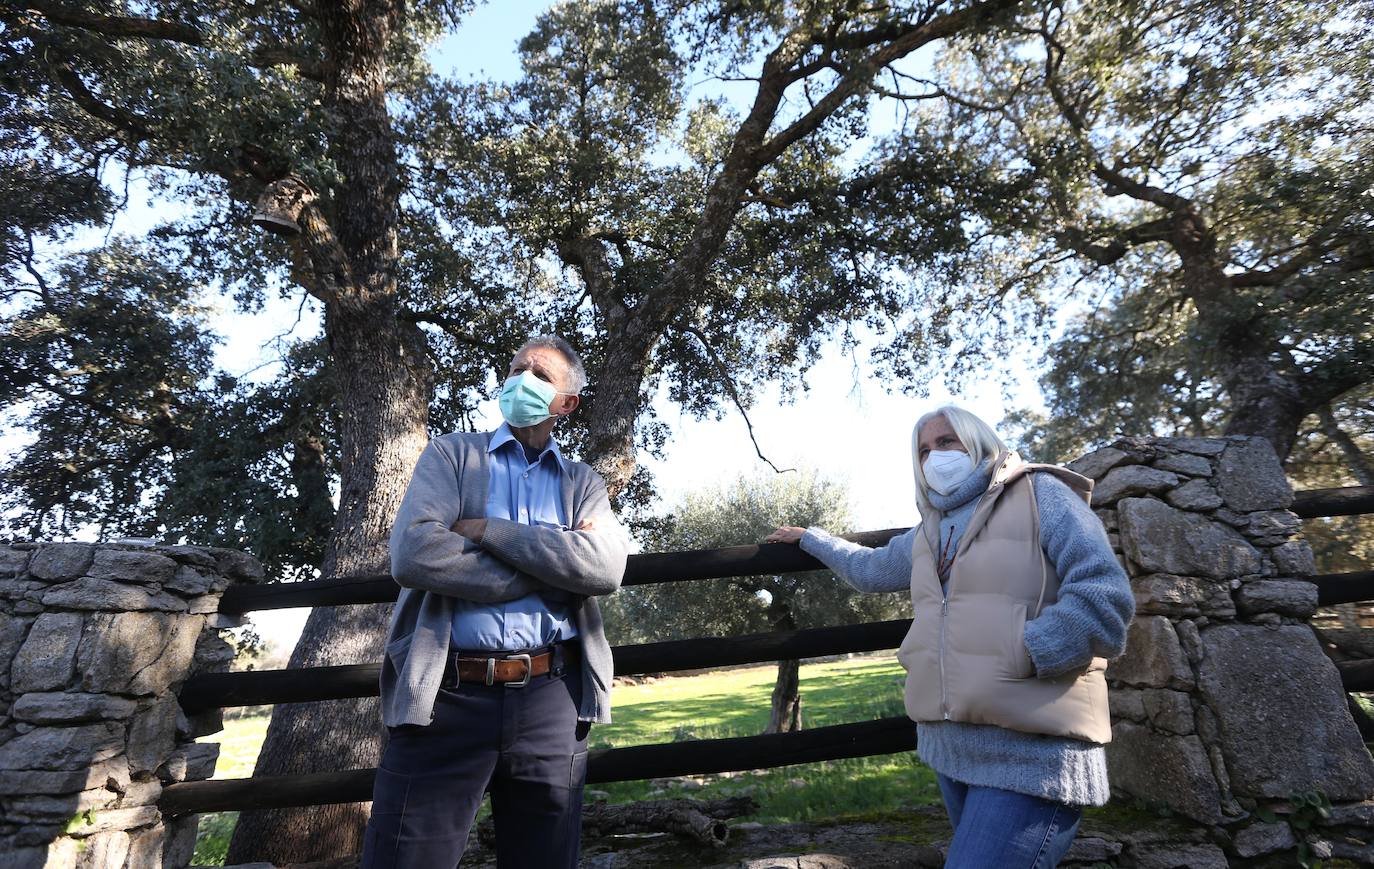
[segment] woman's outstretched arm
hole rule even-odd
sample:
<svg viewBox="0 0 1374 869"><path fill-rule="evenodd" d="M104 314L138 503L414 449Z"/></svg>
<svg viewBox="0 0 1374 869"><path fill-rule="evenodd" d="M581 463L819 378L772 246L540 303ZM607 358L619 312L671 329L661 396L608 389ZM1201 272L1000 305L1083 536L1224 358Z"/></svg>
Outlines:
<svg viewBox="0 0 1374 869"><path fill-rule="evenodd" d="M891 539L884 547L872 548L862 546L832 535L820 528L803 529L792 527L780 528L768 537L765 542L798 543L802 549L815 557L853 587L862 592L888 592L904 590L909 588L912 568L911 552L918 527Z"/></svg>

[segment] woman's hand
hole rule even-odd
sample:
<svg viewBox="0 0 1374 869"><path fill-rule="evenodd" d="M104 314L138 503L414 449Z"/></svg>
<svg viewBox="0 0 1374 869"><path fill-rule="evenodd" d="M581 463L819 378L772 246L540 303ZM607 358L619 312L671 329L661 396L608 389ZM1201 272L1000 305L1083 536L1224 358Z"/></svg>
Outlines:
<svg viewBox="0 0 1374 869"><path fill-rule="evenodd" d="M797 544L805 532L804 528L789 526L784 526L777 529L765 538L764 543L782 543Z"/></svg>

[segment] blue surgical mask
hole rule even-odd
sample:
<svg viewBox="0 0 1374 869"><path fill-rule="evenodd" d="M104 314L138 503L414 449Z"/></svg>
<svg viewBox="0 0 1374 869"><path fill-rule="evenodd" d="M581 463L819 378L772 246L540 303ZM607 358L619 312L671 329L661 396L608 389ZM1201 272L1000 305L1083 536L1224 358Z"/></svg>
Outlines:
<svg viewBox="0 0 1374 869"><path fill-rule="evenodd" d="M530 371L527 370L506 379L499 397L499 406L503 417L512 427L525 428L537 425L551 418L550 405L559 393L552 385L540 379Z"/></svg>
<svg viewBox="0 0 1374 869"><path fill-rule="evenodd" d="M922 467L925 479L930 488L942 495L948 495L974 472L974 464L969 454L960 450L934 450L929 453Z"/></svg>

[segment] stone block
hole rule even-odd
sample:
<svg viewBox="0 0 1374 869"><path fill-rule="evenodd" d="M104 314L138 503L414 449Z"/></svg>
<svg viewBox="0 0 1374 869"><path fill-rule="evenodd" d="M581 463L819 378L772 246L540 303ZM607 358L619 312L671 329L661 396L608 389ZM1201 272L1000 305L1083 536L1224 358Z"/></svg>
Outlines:
<svg viewBox="0 0 1374 869"><path fill-rule="evenodd" d="M34 692L20 695L14 702L11 715L19 720L37 724L58 724L126 718L134 711L135 703L125 698L102 694L59 692Z"/></svg>
<svg viewBox="0 0 1374 869"><path fill-rule="evenodd" d="M1309 576L1316 573L1314 555L1310 545L1306 541L1298 540L1291 540L1272 549L1271 554L1279 574L1289 576Z"/></svg>
<svg viewBox="0 0 1374 869"><path fill-rule="evenodd" d="M11 672L11 688L14 692L43 691L66 687L72 679L74 660L83 624L82 615L74 613L44 613L37 617L13 661Z"/></svg>
<svg viewBox="0 0 1374 869"><path fill-rule="evenodd" d="M67 580L82 576L91 564L94 556L95 548L89 544L67 543L42 544L31 556L28 569L29 575L39 579L54 581Z"/></svg>
<svg viewBox="0 0 1374 869"><path fill-rule="evenodd" d="M1188 453L1179 453L1166 456L1153 462L1153 466L1158 469L1194 477L1207 477L1212 475L1212 467L1210 462L1204 457Z"/></svg>
<svg viewBox="0 0 1374 869"><path fill-rule="evenodd" d="M1193 710L1189 695L1182 692L1167 690L1150 690L1143 692L1143 704L1151 724L1158 729L1181 735L1191 734L1195 731Z"/></svg>
<svg viewBox="0 0 1374 869"><path fill-rule="evenodd" d="M196 672L213 672L222 670L235 659L236 653L234 646L215 633L202 632L197 640L193 657Z"/></svg>
<svg viewBox="0 0 1374 869"><path fill-rule="evenodd" d="M86 577L75 581L54 586L43 595L42 602L45 606L85 610L124 612L144 610L175 612L185 612L188 604L182 599L158 589L151 589L140 585L107 579Z"/></svg>
<svg viewBox="0 0 1374 869"><path fill-rule="evenodd" d="M1216 845L1202 843L1190 844L1162 843L1155 845L1143 846L1136 851L1134 865L1138 869L1228 869L1229 865L1225 852Z"/></svg>
<svg viewBox="0 0 1374 869"><path fill-rule="evenodd" d="M124 746L124 728L108 722L70 727L40 727L0 745L0 770L29 770L52 771L77 770L121 754Z"/></svg>
<svg viewBox="0 0 1374 869"><path fill-rule="evenodd" d="M144 805L155 805L160 797L163 789L161 782L155 780L132 782L125 791L120 803L120 807L128 807Z"/></svg>
<svg viewBox="0 0 1374 869"><path fill-rule="evenodd" d="M1127 452L1111 447L1103 447L1067 464L1069 469L1095 480L1101 479L1109 470L1130 461L1131 457Z"/></svg>
<svg viewBox="0 0 1374 869"><path fill-rule="evenodd" d="M1112 720L1124 719L1136 722L1147 722L1147 716L1143 699L1143 691L1126 688L1114 688L1108 692L1109 706L1109 713Z"/></svg>
<svg viewBox="0 0 1374 869"><path fill-rule="evenodd" d="M211 547L204 550L215 559L217 572L224 576L243 582L256 583L262 581L265 575L264 569L259 561L246 553L239 550Z"/></svg>
<svg viewBox="0 0 1374 869"><path fill-rule="evenodd" d="M1252 858L1280 851L1285 851L1296 847L1297 843L1288 824L1283 822L1266 823L1258 822L1237 831L1233 836L1233 847L1237 856L1244 858Z"/></svg>
<svg viewBox="0 0 1374 869"><path fill-rule="evenodd" d="M184 679L189 671L195 642L203 622L203 617L165 615L157 612L128 612L93 617L83 635L77 658L83 689L90 691L135 694L163 693L173 683Z"/></svg>
<svg viewBox="0 0 1374 869"><path fill-rule="evenodd" d="M102 810L91 813L86 823L71 825L70 835L77 837L89 836L110 831L122 831L154 824L160 819L160 814L156 806L137 806L128 808ZM112 865L120 866L123 862Z"/></svg>
<svg viewBox="0 0 1374 869"><path fill-rule="evenodd" d="M1106 674L1109 679L1136 686L1187 689L1194 685L1193 674L1170 620L1161 616L1148 616L1133 620L1128 630L1126 651L1122 656L1110 662Z"/></svg>
<svg viewBox="0 0 1374 869"><path fill-rule="evenodd" d="M155 771L172 752L175 746L177 719L179 708L174 698L167 697L145 705L134 718L129 729L127 753L131 770L136 777L141 773Z"/></svg>
<svg viewBox="0 0 1374 869"><path fill-rule="evenodd" d="M167 545L158 547L158 551L182 564L188 564L203 568L208 568L213 572L217 571L217 562L211 553L200 547L181 545Z"/></svg>
<svg viewBox="0 0 1374 869"><path fill-rule="evenodd" d="M1190 577L1167 574L1151 574L1131 580L1131 584L1136 600L1136 611L1138 615L1166 615L1178 617L1189 617L1202 614L1218 617L1235 617L1235 607L1228 588L1225 584Z"/></svg>
<svg viewBox="0 0 1374 869"><path fill-rule="evenodd" d="M141 583L160 586L172 581L179 565L173 559L154 551L101 548L95 552L93 563L86 574L91 577L127 583Z"/></svg>
<svg viewBox="0 0 1374 869"><path fill-rule="evenodd" d="M173 576L163 587L189 597L203 595L211 591L219 577L213 572L204 572L190 565L180 565Z"/></svg>
<svg viewBox="0 0 1374 869"><path fill-rule="evenodd" d="M122 756L116 756L90 767L80 769L60 771L44 771L26 770L16 771L0 770L0 796L28 794L72 794L94 788L104 788L115 791L123 790L130 782L127 763Z"/></svg>
<svg viewBox="0 0 1374 869"><path fill-rule="evenodd" d="M1296 514L1288 510L1270 510L1250 513L1250 521L1246 528L1246 533L1251 536L1262 537L1282 536L1290 537L1300 532L1302 520Z"/></svg>
<svg viewBox="0 0 1374 869"><path fill-rule="evenodd" d="M1119 856L1123 847L1120 843L1093 836L1079 836L1072 843L1063 860L1067 863L1109 863Z"/></svg>
<svg viewBox="0 0 1374 869"><path fill-rule="evenodd" d="M49 847L10 847L8 843L0 838L0 869L43 869L50 866L60 866L60 863L50 862Z"/></svg>
<svg viewBox="0 0 1374 869"><path fill-rule="evenodd" d="M190 864L194 854L199 815L166 820L164 830L164 845L162 857L164 867L182 867Z"/></svg>
<svg viewBox="0 0 1374 869"><path fill-rule="evenodd" d="M1178 812L1202 823L1216 824L1222 820L1221 795L1204 748L1197 736L1177 736L1158 733L1147 727L1129 722L1116 722L1113 726L1113 740L1106 748L1110 780L1114 787L1145 800L1166 805Z"/></svg>
<svg viewBox="0 0 1374 869"><path fill-rule="evenodd" d="M1166 491L1179 485L1179 478L1175 474L1139 465L1127 465L1111 469L1094 487L1092 501L1095 506L1106 506L1112 504L1123 498Z"/></svg>
<svg viewBox="0 0 1374 869"><path fill-rule="evenodd" d="M145 867L152 869L165 866L171 867L175 864L164 864L162 857L165 840L165 831L161 824L130 833L130 847L125 869L141 869Z"/></svg>
<svg viewBox="0 0 1374 869"><path fill-rule="evenodd" d="M1308 626L1290 625L1270 628L1237 624L1212 625L1201 632L1205 655L1199 669L1199 685L1203 699L1217 717L1232 788L1237 797L1284 798L1297 791L1320 790L1333 800L1361 800L1374 795L1374 765L1347 710L1345 695L1336 669L1322 651L1313 631Z"/></svg>
<svg viewBox="0 0 1374 869"><path fill-rule="evenodd" d="M1318 593L1316 584L1300 580L1259 580L1244 583L1236 596L1236 603L1241 613L1248 614L1270 612L1302 618L1308 618L1316 611L1318 603Z"/></svg>
<svg viewBox="0 0 1374 869"><path fill-rule="evenodd" d="M21 617L12 616L0 618L0 691L9 688L12 663L24 641L34 620Z"/></svg>
<svg viewBox="0 0 1374 869"><path fill-rule="evenodd" d="M0 577L16 577L25 574L31 553L29 550L16 549L6 545L0 545Z"/></svg>
<svg viewBox="0 0 1374 869"><path fill-rule="evenodd" d="M1216 480L1219 493L1231 509L1244 512L1263 510L1285 509L1291 505L1294 495L1271 444L1262 438L1250 437L1229 442L1221 457L1216 474Z"/></svg>
<svg viewBox="0 0 1374 869"><path fill-rule="evenodd" d="M214 774L221 746L217 743L193 743L185 747L186 766L185 781L194 781L208 779Z"/></svg>
<svg viewBox="0 0 1374 869"><path fill-rule="evenodd" d="M1199 479L1192 479L1175 489L1166 492L1164 496L1167 502L1173 506L1182 509L1196 511L1206 511L1220 507L1223 503L1222 499L1207 480Z"/></svg>
<svg viewBox="0 0 1374 869"><path fill-rule="evenodd" d="M1159 445L1176 450L1204 456L1216 456L1222 454L1228 443L1227 439L1220 438L1181 437L1167 437L1154 439Z"/></svg>
<svg viewBox="0 0 1374 869"><path fill-rule="evenodd" d="M1337 826L1352 825L1370 827L1374 827L1374 800L1366 800L1358 802L1332 805L1329 818L1318 822L1328 826Z"/></svg>
<svg viewBox="0 0 1374 869"><path fill-rule="evenodd" d="M1128 498L1120 502L1118 510L1123 549L1128 558L1146 572L1193 576L1220 579L1257 574L1262 566L1260 554L1243 536L1232 529L1198 514L1179 510L1153 498Z"/></svg>

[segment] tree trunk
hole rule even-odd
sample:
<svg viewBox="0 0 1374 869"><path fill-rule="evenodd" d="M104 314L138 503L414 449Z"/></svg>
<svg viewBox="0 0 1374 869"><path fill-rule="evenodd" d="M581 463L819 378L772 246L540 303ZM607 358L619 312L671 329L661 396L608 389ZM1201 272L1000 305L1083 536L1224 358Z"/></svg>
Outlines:
<svg viewBox="0 0 1374 869"><path fill-rule="evenodd" d="M426 421L430 378L427 362L415 343L422 339L393 318L390 329L382 329L378 317L330 311L328 322L342 397L348 410L342 422L343 463L339 509L323 571L326 576L388 573L387 537L414 464L427 441ZM381 729L377 698L283 705L276 706L253 775L284 775L372 767L378 763ZM299 809L243 812L235 830L228 857L230 863L308 861L359 853L368 804L341 804ZM390 607L366 605L313 609L290 659L291 668L374 662L384 645Z"/></svg>
<svg viewBox="0 0 1374 869"><path fill-rule="evenodd" d="M778 662L778 671L771 699L770 720L765 733L791 732L802 729L798 660L783 660ZM795 631L798 626L784 591L774 584L769 590L773 599L769 606L769 613L774 631Z"/></svg>
<svg viewBox="0 0 1374 869"><path fill-rule="evenodd" d="M338 123L331 153L345 181L336 187L331 205L305 213L303 240L311 246L311 291L325 300L325 329L341 404L341 476L338 510L321 571L326 577L390 572L386 541L415 462L428 440L427 414L433 379L421 332L397 318L399 187L396 150L386 102L386 48L401 7L388 1L321 6L318 14L330 63L325 98ZM255 777L370 767L378 763L381 728L377 699L277 706L254 772ZM368 814L367 803L242 813L229 848L229 862L297 863L357 854ZM383 648L389 608L375 606L325 607L312 612L289 663L292 668L373 662Z"/></svg>
<svg viewBox="0 0 1374 869"><path fill-rule="evenodd" d="M1374 464L1371 464L1370 458L1362 452L1354 441L1340 426L1334 415L1331 407L1328 403L1318 410L1318 416L1324 432L1328 438L1344 454L1350 472L1362 486L1374 487Z"/></svg>
<svg viewBox="0 0 1374 869"><path fill-rule="evenodd" d="M772 694L770 720L765 732L770 733L790 732L802 729L801 712L801 700L799 690L799 660L785 660L778 662L778 669L776 681Z"/></svg>

